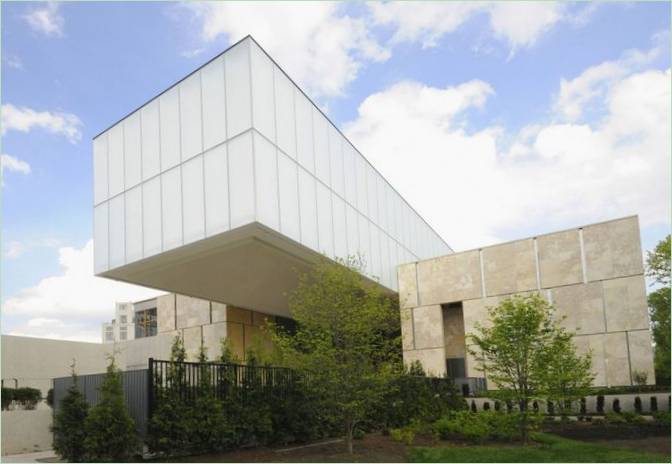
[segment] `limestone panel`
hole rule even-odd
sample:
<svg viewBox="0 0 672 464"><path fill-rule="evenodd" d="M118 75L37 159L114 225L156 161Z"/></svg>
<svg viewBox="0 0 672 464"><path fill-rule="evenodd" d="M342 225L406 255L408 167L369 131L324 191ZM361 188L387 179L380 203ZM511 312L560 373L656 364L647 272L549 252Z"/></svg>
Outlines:
<svg viewBox="0 0 672 464"><path fill-rule="evenodd" d="M418 304L416 263L410 263L399 265L397 269L400 306L403 308L416 307Z"/></svg>
<svg viewBox="0 0 672 464"><path fill-rule="evenodd" d="M226 322L226 329L227 339L229 340L230 346L234 354L241 360L243 360L245 352L243 324L232 322Z"/></svg>
<svg viewBox="0 0 672 464"><path fill-rule="evenodd" d="M402 350L409 350L414 349L414 339L413 330L412 309L401 308L400 313L401 324L402 340Z"/></svg>
<svg viewBox="0 0 672 464"><path fill-rule="evenodd" d="M446 362L445 353L443 348L436 348L432 349L412 350L403 352L404 364L409 365L415 361L420 361L427 374L433 376L444 376L446 372Z"/></svg>
<svg viewBox="0 0 672 464"><path fill-rule="evenodd" d="M483 371L479 370L480 363L476 359L474 355L469 350L475 351L477 349L475 345L470 345L467 347L465 360L466 376L469 377L484 377Z"/></svg>
<svg viewBox="0 0 672 464"><path fill-rule="evenodd" d="M489 319L488 308L497 306L501 298L499 297L489 297L482 299L469 300L463 302L463 318L465 334L467 335L474 332L476 323L478 323L484 327L488 327L491 325Z"/></svg>
<svg viewBox="0 0 672 464"><path fill-rule="evenodd" d="M605 356L604 345L604 334L599 334L595 335L577 336L573 338L577 349L577 353L584 355L591 352L592 358L592 372L594 376L593 383L594 386L606 386Z"/></svg>
<svg viewBox="0 0 672 464"><path fill-rule="evenodd" d="M633 374L638 371L647 374L647 384L655 384L654 358L654 354L652 345L651 334L649 330L638 331L628 332L628 338L631 369Z"/></svg>
<svg viewBox="0 0 672 464"><path fill-rule="evenodd" d="M639 228L637 216L614 221L588 226L583 229L583 236L587 277L589 281L601 280L643 273L643 267Z"/></svg>
<svg viewBox="0 0 672 464"><path fill-rule="evenodd" d="M438 304L462 301L481 297L482 293L479 252L476 250L444 256L420 262L417 265L419 294L420 304Z"/></svg>
<svg viewBox="0 0 672 464"><path fill-rule="evenodd" d="M604 312L601 283L597 282L586 284L581 284L555 288L551 290L553 303L557 310L556 316L560 319L564 317L561 323L562 326L578 334L592 334L605 332Z"/></svg>
<svg viewBox="0 0 672 464"><path fill-rule="evenodd" d="M210 323L210 305L209 301L177 294L176 300L177 328L183 328L194 327Z"/></svg>
<svg viewBox="0 0 672 464"><path fill-rule="evenodd" d="M483 249L485 291L488 296L495 295L509 294L536 289L537 285L536 262L534 248L534 243L532 239L527 239L494 246Z"/></svg>
<svg viewBox="0 0 672 464"><path fill-rule="evenodd" d="M221 340L227 337L227 325L223 322L210 324L202 326L203 343L207 349L207 353L210 360L213 360L217 358L221 355Z"/></svg>
<svg viewBox="0 0 672 464"><path fill-rule="evenodd" d="M202 339L202 333L200 325L195 327L190 327L183 329L183 337L184 345L186 353L187 360L192 361L197 361Z"/></svg>
<svg viewBox="0 0 672 464"><path fill-rule="evenodd" d="M444 340L443 331L443 322L442 309L440 305L433 305L431 306L426 306L413 309L413 318L414 332L415 348L418 349L443 347Z"/></svg>
<svg viewBox="0 0 672 464"><path fill-rule="evenodd" d="M630 375L630 369L627 348L626 335L623 331L618 333L608 333L604 335L604 349L605 355L606 377L608 386L622 386L631 384Z"/></svg>
<svg viewBox="0 0 672 464"><path fill-rule="evenodd" d="M580 242L578 230L571 230L542 236L537 238L538 258L539 262L541 286L545 288L574 284L582 282L583 278L582 270Z"/></svg>
<svg viewBox="0 0 672 464"><path fill-rule="evenodd" d="M226 321L226 315L227 305L222 303L212 302L211 305L211 313L212 323L221 322Z"/></svg>
<svg viewBox="0 0 672 464"><path fill-rule="evenodd" d="M243 324L252 325L252 311L245 309L239 308L234 306L228 305L227 310L226 320L231 322L235 322Z"/></svg>
<svg viewBox="0 0 672 464"><path fill-rule="evenodd" d="M463 316L463 312L461 307L443 307L443 321L444 345L446 358L465 358L465 332Z"/></svg>
<svg viewBox="0 0 672 464"><path fill-rule="evenodd" d="M157 329L159 333L172 331L176 329L175 312L175 294L167 294L157 297Z"/></svg>
<svg viewBox="0 0 672 464"><path fill-rule="evenodd" d="M623 278L603 281L604 295L607 324L607 331L614 331L640 329L648 329L649 325L648 312L645 283L644 277L641 275Z"/></svg>

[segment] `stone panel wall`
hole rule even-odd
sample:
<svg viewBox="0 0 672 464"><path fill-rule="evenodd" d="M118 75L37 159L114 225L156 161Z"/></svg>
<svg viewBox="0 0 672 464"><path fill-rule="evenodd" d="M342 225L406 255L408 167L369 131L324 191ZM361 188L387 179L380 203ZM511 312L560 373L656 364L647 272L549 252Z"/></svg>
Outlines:
<svg viewBox="0 0 672 464"><path fill-rule="evenodd" d="M647 373L649 383L654 383L653 360L638 221L635 216L487 247L400 266L398 271L400 295L402 306L402 336L405 361L419 360L439 376L446 372L445 358L465 349L464 342L444 335L455 332L449 327L452 322L437 319L441 305L462 302L465 334L473 332L476 323L487 325L487 308L495 306L510 295L538 293L557 308L556 314L562 325L576 333L575 342L580 352L593 352L594 385L631 385L634 370ZM476 371L472 358L466 355L468 376L482 376ZM441 333L444 341L442 346L435 345ZM456 349L452 343L463 345Z"/></svg>

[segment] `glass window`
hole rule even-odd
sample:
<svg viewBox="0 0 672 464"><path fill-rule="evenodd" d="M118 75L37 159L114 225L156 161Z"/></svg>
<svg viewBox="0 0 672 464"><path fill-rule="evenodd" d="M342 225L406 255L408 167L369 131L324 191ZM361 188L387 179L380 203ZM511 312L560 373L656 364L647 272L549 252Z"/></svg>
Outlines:
<svg viewBox="0 0 672 464"><path fill-rule="evenodd" d="M146 310L135 312L135 338L143 338L157 335L157 327L156 308L152 308Z"/></svg>
<svg viewBox="0 0 672 464"><path fill-rule="evenodd" d="M120 323L122 324L126 324L127 322L127 317L126 315L122 315L121 317L120 315Z"/></svg>

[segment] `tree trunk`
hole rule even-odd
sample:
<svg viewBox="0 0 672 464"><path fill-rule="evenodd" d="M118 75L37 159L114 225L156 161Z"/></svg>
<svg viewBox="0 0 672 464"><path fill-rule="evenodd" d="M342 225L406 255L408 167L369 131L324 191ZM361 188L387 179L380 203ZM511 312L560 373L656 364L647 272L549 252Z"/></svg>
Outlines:
<svg viewBox="0 0 672 464"><path fill-rule="evenodd" d="M520 405L521 409L520 414L521 412L520 428L521 436L523 441L523 445L528 445L528 438L527 415L527 400L523 399Z"/></svg>
<svg viewBox="0 0 672 464"><path fill-rule="evenodd" d="M354 423L347 421L346 424L346 443L347 449L349 454L353 454L353 437Z"/></svg>

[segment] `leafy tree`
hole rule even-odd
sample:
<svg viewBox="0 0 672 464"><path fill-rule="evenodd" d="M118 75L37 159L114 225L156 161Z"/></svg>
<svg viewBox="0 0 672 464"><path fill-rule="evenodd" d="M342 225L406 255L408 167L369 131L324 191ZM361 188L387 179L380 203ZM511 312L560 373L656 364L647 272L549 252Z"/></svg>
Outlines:
<svg viewBox="0 0 672 464"><path fill-rule="evenodd" d="M108 366L106 375L100 388L100 401L92 407L84 424L85 433L84 446L86 450L86 456L89 461L102 462L116 462L127 461L138 448L138 439L136 435L134 423L127 410L124 397L120 371L116 366L113 355Z"/></svg>
<svg viewBox="0 0 672 464"><path fill-rule="evenodd" d="M85 451L84 442L86 434L83 426L87 417L89 407L83 395L79 390L77 386L77 376L75 372L74 361L71 367L72 373L72 384L68 389L65 397L63 398L55 415L52 428L53 436L53 449L59 456L63 460L70 462L81 462L85 461Z"/></svg>
<svg viewBox="0 0 672 464"><path fill-rule="evenodd" d="M476 367L487 374L488 379L497 386L498 390L490 392L493 397L504 402L515 402L519 407L519 426L522 439L526 443L528 439L530 421L529 402L550 390L550 375L545 371L550 368L564 373L572 366L552 367L545 364L552 357L553 353L564 355L562 364L578 359L568 354L567 345L571 340L565 340L566 335L556 324L552 317L553 307L538 295L514 296L503 301L499 306L488 309L490 326L486 327L476 323L476 333L467 336L476 349L470 349L470 353L480 365Z"/></svg>
<svg viewBox="0 0 672 464"><path fill-rule="evenodd" d="M363 267L360 258L351 257L336 264L325 260L318 263L307 273L299 276L298 287L289 296L289 309L296 323L296 333L292 335L278 327L271 334L274 343L286 365L307 378L316 398L320 398L320 408L327 421L341 424L348 451L353 453L353 434L358 423L366 420L379 405L383 397L392 387L392 380L397 377L400 366L400 326L398 306L395 301L376 286L366 282L358 270Z"/></svg>
<svg viewBox="0 0 672 464"><path fill-rule="evenodd" d="M220 340L220 355L217 359L218 362L225 364L239 364L241 360L239 358L234 352L231 345L230 339L225 337Z"/></svg>
<svg viewBox="0 0 672 464"><path fill-rule="evenodd" d="M648 295L648 303L650 310L652 329L655 346L655 356L654 361L657 383L669 385L670 379L671 350L670 337L671 333L670 318L671 299L670 276L670 249L671 238L669 234L665 239L658 243L653 252L649 251L647 259L647 275L653 278L661 287Z"/></svg>
<svg viewBox="0 0 672 464"><path fill-rule="evenodd" d="M558 406L558 410L563 417L570 413L573 404L590 393L592 382L594 377L591 371L592 361L592 354L578 355L572 339L574 335L562 329L556 329L553 338L538 360L540 364L537 369L541 377L540 390L549 401L554 401Z"/></svg>

